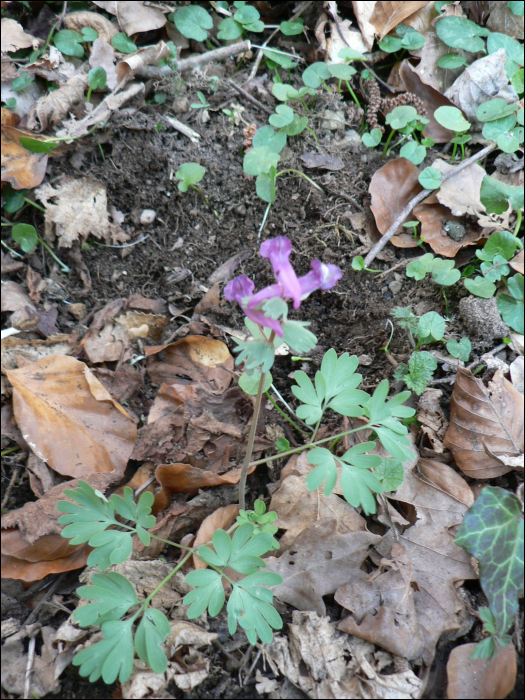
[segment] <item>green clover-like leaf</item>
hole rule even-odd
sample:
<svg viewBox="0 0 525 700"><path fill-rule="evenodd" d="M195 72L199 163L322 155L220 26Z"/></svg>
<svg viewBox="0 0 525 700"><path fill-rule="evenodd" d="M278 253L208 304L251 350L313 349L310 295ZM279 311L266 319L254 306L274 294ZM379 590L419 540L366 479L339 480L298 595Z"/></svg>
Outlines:
<svg viewBox="0 0 525 700"><path fill-rule="evenodd" d="M213 29L213 20L209 13L204 8L197 5L191 5L178 9L174 14L174 23L176 27L183 36L198 41L205 41L208 35L207 30Z"/></svg>
<svg viewBox="0 0 525 700"><path fill-rule="evenodd" d="M462 338L459 342L454 339L448 340L446 346L448 351L454 358L460 359L464 362L468 362L472 348L471 341L467 338Z"/></svg>

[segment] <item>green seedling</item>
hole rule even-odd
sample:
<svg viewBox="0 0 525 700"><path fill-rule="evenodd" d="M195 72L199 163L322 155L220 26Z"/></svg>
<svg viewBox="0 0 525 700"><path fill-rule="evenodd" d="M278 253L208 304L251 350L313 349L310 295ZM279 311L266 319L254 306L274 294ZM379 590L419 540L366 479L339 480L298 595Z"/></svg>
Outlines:
<svg viewBox="0 0 525 700"><path fill-rule="evenodd" d="M208 199L200 187L195 184L201 181L206 171L204 167L194 162L183 163L174 176L181 181L178 183L178 187L181 192L185 193L190 187L198 192L208 207L213 213L218 220L219 216L218 213L212 209Z"/></svg>
<svg viewBox="0 0 525 700"><path fill-rule="evenodd" d="M236 125L235 120L236 115L238 111L239 110L230 110L226 108L223 108L222 111L225 114L230 118L232 124L232 128L235 128Z"/></svg>
<svg viewBox="0 0 525 700"><path fill-rule="evenodd" d="M13 79L11 87L14 92L21 92L27 88L34 80L34 77L28 73L23 73L14 79ZM16 99L15 102L16 105ZM6 105L7 108L7 102Z"/></svg>
<svg viewBox="0 0 525 700"><path fill-rule="evenodd" d="M35 229L32 225L20 223L15 225L12 227L11 236L14 242L18 244L25 253L30 253L34 251L39 242L59 265L63 272L67 273L71 272L71 269L59 259L46 242L41 239L37 234Z"/></svg>
<svg viewBox="0 0 525 700"><path fill-rule="evenodd" d="M464 362L468 362L472 348L471 343L469 339L464 337L459 342L454 339L447 341L446 347L448 352L454 357L463 361Z"/></svg>
<svg viewBox="0 0 525 700"><path fill-rule="evenodd" d="M205 109L210 107L210 104L208 103L206 98L202 92L197 92L197 96L198 96L200 102L198 103L193 103L189 106L193 109Z"/></svg>
<svg viewBox="0 0 525 700"><path fill-rule="evenodd" d="M379 48L388 53L395 53L400 50L403 49L411 51L420 49L424 46L425 42L424 36L412 28L401 23L395 29L397 36L386 35L379 43Z"/></svg>
<svg viewBox="0 0 525 700"><path fill-rule="evenodd" d="M67 29L57 32L54 38L54 45L59 51L65 55L80 58L84 57L84 43L90 43L94 41L98 38L98 33L90 27L83 27L81 33Z"/></svg>
<svg viewBox="0 0 525 700"><path fill-rule="evenodd" d="M517 274L512 277L507 279L507 285L510 295L502 293L497 297L496 304L504 322L519 334L523 335L524 331L524 278L522 274Z"/></svg>
<svg viewBox="0 0 525 700"><path fill-rule="evenodd" d="M261 33L264 29L264 23L260 19L260 15L255 7L244 2L233 2L236 10L234 15L223 20L219 25L218 39L228 41L237 39L244 35L247 31Z"/></svg>
<svg viewBox="0 0 525 700"><path fill-rule="evenodd" d="M382 137L382 133L380 129L374 128L369 132L365 132L362 137L362 141L365 146L369 148L375 148L375 146L379 145L381 141Z"/></svg>
<svg viewBox="0 0 525 700"><path fill-rule="evenodd" d="M454 541L478 561L480 584L490 607L478 610L486 631L490 636L479 643L471 657L491 658L497 651L497 644L503 646L512 641L507 633L512 625L519 608L519 598L523 596L523 558L524 522L519 499L513 494L499 487L486 486L466 514Z"/></svg>
<svg viewBox="0 0 525 700"><path fill-rule="evenodd" d="M429 122L429 120L417 114L417 110L412 105L403 105L397 107L386 116L385 123L391 127L391 131L388 137L384 147L382 158L388 156L391 150L397 146L402 144L405 140L410 139L400 150L400 156L406 158L416 165L420 164L426 156L426 146L431 145L429 140L418 142L416 134L417 131L422 131ZM396 131L404 136L390 148L390 143Z"/></svg>
<svg viewBox="0 0 525 700"><path fill-rule="evenodd" d="M98 89L102 90L106 87L107 79L107 73L103 67L98 66L93 68L88 72L89 86L88 92L86 98L86 102L89 103L91 95L93 89Z"/></svg>
<svg viewBox="0 0 525 700"><path fill-rule="evenodd" d="M423 280L427 274L431 274L433 281L442 286L450 286L456 283L461 277L461 272L454 268L454 260L445 260L441 258L434 258L433 254L429 253L408 263L406 269L407 277L413 278L417 281Z"/></svg>
<svg viewBox="0 0 525 700"><path fill-rule="evenodd" d="M302 34L304 30L304 19L300 17L293 21L285 21L281 22L280 27L280 31L286 36L294 36Z"/></svg>
<svg viewBox="0 0 525 700"><path fill-rule="evenodd" d="M419 174L418 179L419 182L423 188L430 190L438 189L441 185L442 173L438 169L431 167L427 167Z"/></svg>
<svg viewBox="0 0 525 700"><path fill-rule="evenodd" d="M480 193L480 198L488 213L493 213L499 215L507 211L509 205L516 211L517 217L514 234L516 238L522 223L522 211L524 207L524 197L523 188L519 186L512 186L488 176L484 176L481 186Z"/></svg>
<svg viewBox="0 0 525 700"><path fill-rule="evenodd" d="M167 14L168 20L174 23L178 31L187 38L202 42L206 40L208 36L208 30L213 29L213 20L210 14L204 8L197 5L191 5L177 9L174 13Z"/></svg>
<svg viewBox="0 0 525 700"><path fill-rule="evenodd" d="M285 438L281 436L281 437L277 438L275 446L278 451L281 452L285 452L289 450L290 449L290 445L289 441Z"/></svg>
<svg viewBox="0 0 525 700"><path fill-rule="evenodd" d="M481 38L490 35L490 30L462 17L457 17L445 17L438 19L436 26L436 34L443 43L452 48L459 48L471 53L481 52L485 51L485 41Z"/></svg>
<svg viewBox="0 0 525 700"><path fill-rule="evenodd" d="M274 82L272 89L272 94L286 105L288 101L293 101L299 99L307 110L309 109L303 98L305 95L315 95L315 90L306 86L298 90L286 83L282 83Z"/></svg>
<svg viewBox="0 0 525 700"><path fill-rule="evenodd" d="M441 125L450 130L455 132L455 138L451 140L454 145L451 161L455 160L458 144L461 148L463 160L465 157L464 145L472 138L464 133L470 128L471 124L463 116L462 112L458 108L451 106L442 106L435 110L434 115L435 120Z"/></svg>
<svg viewBox="0 0 525 700"><path fill-rule="evenodd" d="M362 256L355 256L352 260L352 268L356 271L360 271L364 270L368 272L375 273L380 273L382 270L375 270L365 267L364 260Z"/></svg>
<svg viewBox="0 0 525 700"><path fill-rule="evenodd" d="M485 139L495 141L501 150L508 153L512 153L518 150L523 142L524 135L523 124L523 115L520 116L519 104L509 104L504 100L499 98L488 101L480 105L476 112L476 118L484 124L482 134Z"/></svg>
<svg viewBox="0 0 525 700"><path fill-rule="evenodd" d="M412 229L413 233L414 240L417 241L418 237L418 233L417 228L420 224L420 222L418 221L410 221L403 224L403 228ZM421 241L420 239L419 244L423 243L422 239Z"/></svg>
<svg viewBox="0 0 525 700"><path fill-rule="evenodd" d="M6 109L10 110L14 110L17 106L17 102L16 98L10 98L5 101L5 105Z"/></svg>
<svg viewBox="0 0 525 700"><path fill-rule="evenodd" d="M111 40L111 45L118 51L124 54L131 54L137 51L137 47L129 37L125 33L121 32L115 35Z"/></svg>
<svg viewBox="0 0 525 700"><path fill-rule="evenodd" d="M243 525L247 523L253 525L253 534L254 536L263 532L269 533L273 536L278 532L278 528L272 524L278 517L276 512L266 512L266 506L264 502L260 500L256 500L254 504L254 510L250 511L240 510L236 521L239 526ZM280 547L279 542L273 537L272 544L272 548L277 551ZM290 447L288 441L283 438L279 438L277 442L282 441L287 445L286 449L279 450L284 451Z"/></svg>

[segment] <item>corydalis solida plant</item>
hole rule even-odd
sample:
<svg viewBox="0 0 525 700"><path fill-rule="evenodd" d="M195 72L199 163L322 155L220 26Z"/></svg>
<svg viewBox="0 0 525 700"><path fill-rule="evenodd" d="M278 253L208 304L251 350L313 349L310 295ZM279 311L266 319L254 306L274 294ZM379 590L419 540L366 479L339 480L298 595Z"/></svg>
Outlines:
<svg viewBox="0 0 525 700"><path fill-rule="evenodd" d="M260 247L260 256L270 260L277 282L254 294L255 283L245 275L241 275L232 280L224 289L225 297L229 300L238 302L246 315L246 324L254 338L251 342L237 341L239 354L236 363L246 360L246 369L249 374L258 369L260 373L259 384L245 458L239 484L239 501L241 509L245 509L245 490L247 473L251 458L266 375L273 365L276 349L283 341L299 353L307 353L317 344L317 338L306 327L309 323L288 320L288 309L287 300L292 300L294 309L299 309L302 300L306 299L313 291L331 289L342 278L342 273L337 266L324 264L317 259L311 263L312 271L301 277L297 276L289 260L292 249L291 241L287 237L281 236L263 242Z"/></svg>

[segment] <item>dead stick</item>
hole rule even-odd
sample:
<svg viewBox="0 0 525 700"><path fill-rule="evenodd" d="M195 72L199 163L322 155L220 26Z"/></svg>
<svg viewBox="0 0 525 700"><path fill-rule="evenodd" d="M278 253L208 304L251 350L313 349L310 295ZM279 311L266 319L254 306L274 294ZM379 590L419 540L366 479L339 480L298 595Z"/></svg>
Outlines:
<svg viewBox="0 0 525 700"><path fill-rule="evenodd" d="M140 69L137 74L143 77L152 78L159 78L169 74L175 71L181 72L214 61L221 61L236 55L247 52L251 47L251 43L248 39L242 42L193 56L189 58L181 60L174 66L164 66L160 67L154 66L145 66Z"/></svg>
<svg viewBox="0 0 525 700"><path fill-rule="evenodd" d="M239 93L249 101L267 114L272 115L273 111L264 105L251 95L248 92L238 85L232 80L228 80L228 84L229 84Z"/></svg>
<svg viewBox="0 0 525 700"><path fill-rule="evenodd" d="M375 244L366 257L364 263L364 268L368 267L378 254L390 240L410 213L414 207L429 195L438 191L425 189L410 200L410 201L396 218L394 222L380 240ZM471 165L484 158L496 148L495 143L486 147L460 164L452 170L442 176L441 180L441 184Z"/></svg>

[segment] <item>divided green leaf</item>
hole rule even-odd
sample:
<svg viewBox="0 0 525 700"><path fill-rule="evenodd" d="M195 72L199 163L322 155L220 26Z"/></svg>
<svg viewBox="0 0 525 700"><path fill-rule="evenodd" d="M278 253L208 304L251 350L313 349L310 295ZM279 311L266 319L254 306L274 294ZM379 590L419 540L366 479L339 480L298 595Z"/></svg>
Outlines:
<svg viewBox="0 0 525 700"><path fill-rule="evenodd" d="M420 395L424 392L430 381L432 380L434 371L437 367L437 361L431 354L425 351L414 351L410 357L408 366L402 364L395 370L394 377L398 380L403 380L409 389Z"/></svg>
<svg viewBox="0 0 525 700"><path fill-rule="evenodd" d="M165 653L161 646L170 632L171 628L168 620L164 614L158 609L149 607L144 613L135 633L135 648L140 659L146 663L157 674L162 674L167 670L168 662Z"/></svg>
<svg viewBox="0 0 525 700"><path fill-rule="evenodd" d="M91 579L91 585L79 587L76 592L79 597L95 601L77 608L73 614L73 619L82 627L87 627L94 624L100 625L106 621L119 619L128 612L131 607L138 604L135 590L127 578L115 572L110 572L106 574L94 574Z"/></svg>
<svg viewBox="0 0 525 700"><path fill-rule="evenodd" d="M106 622L101 626L104 639L82 650L73 657L73 665L80 666L79 673L82 677L89 676L89 682L96 682L101 678L107 684L113 684L118 677L121 684L128 680L132 672L134 655L132 628L132 619L124 621L120 620Z"/></svg>

